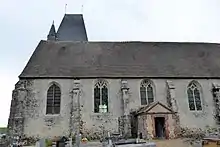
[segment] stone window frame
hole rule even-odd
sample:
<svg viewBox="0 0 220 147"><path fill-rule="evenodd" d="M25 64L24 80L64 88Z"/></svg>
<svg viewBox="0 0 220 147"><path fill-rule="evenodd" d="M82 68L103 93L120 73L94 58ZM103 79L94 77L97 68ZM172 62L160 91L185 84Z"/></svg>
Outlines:
<svg viewBox="0 0 220 147"><path fill-rule="evenodd" d="M203 107L203 98L202 87L198 81L192 80L192 82L191 80L187 86L186 91L187 97L188 107L190 111L195 112L202 112L204 108ZM192 93L193 95L193 101L194 109L191 109L189 104L193 102L190 102L189 92L188 94L189 90L190 89L194 92ZM196 103L196 100L195 91L197 89L199 93L199 103ZM200 105L201 109L199 108L200 109L196 108Z"/></svg>
<svg viewBox="0 0 220 147"><path fill-rule="evenodd" d="M93 113L98 114L100 114L99 108L96 107L95 104L96 106L95 101L95 88L97 87L102 89L102 88L106 87L107 89L107 102L106 107L107 105L107 112L105 113L109 113L109 99L110 95L109 97L110 93L109 95L110 90L108 89L110 89L109 86L109 82L107 80L103 79L99 79L95 80L95 81L93 85ZM100 104L102 104L103 97L102 99L101 96L102 98L102 93L100 93ZM97 110L98 108L98 112Z"/></svg>
<svg viewBox="0 0 220 147"><path fill-rule="evenodd" d="M149 79L145 79L141 80L139 87L139 93L140 97L141 105L147 105L151 103L155 102L156 98L156 89L155 85L153 81ZM147 87L150 86L151 86L152 90L153 97L153 101L149 103L149 99L147 91ZM145 101L147 102L144 103L142 99L141 88L142 86L145 87L146 96L146 100Z"/></svg>
<svg viewBox="0 0 220 147"><path fill-rule="evenodd" d="M56 82L51 82L48 86L48 88L46 92L46 103L45 112L46 116L48 116L52 115L53 116L60 115L61 111L61 102L62 92L60 84L59 84ZM54 112L56 113L52 112L53 113L48 112L48 92L52 86L56 86L56 88L59 88L59 95L60 93L59 100L59 107L58 105L59 109L59 112ZM55 93L54 92L56 91L53 91L53 103L54 101L54 97ZM53 106L54 108L54 103ZM53 90L55 90L54 88Z"/></svg>

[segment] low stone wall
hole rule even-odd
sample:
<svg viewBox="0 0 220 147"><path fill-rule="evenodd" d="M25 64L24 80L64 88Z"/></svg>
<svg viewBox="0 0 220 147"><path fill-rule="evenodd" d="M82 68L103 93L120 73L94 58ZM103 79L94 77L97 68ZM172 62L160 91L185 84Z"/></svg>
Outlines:
<svg viewBox="0 0 220 147"><path fill-rule="evenodd" d="M181 128L179 134L177 134L178 137L185 138L196 138L194 139L198 138L201 138L205 136L205 131L199 128Z"/></svg>
<svg viewBox="0 0 220 147"><path fill-rule="evenodd" d="M207 126L205 129L197 128L191 128L183 127L185 128L180 128L180 132L177 135L178 137L185 138L197 139L201 139L205 136L208 136L212 134L219 133L218 130L219 129L215 127L211 127Z"/></svg>

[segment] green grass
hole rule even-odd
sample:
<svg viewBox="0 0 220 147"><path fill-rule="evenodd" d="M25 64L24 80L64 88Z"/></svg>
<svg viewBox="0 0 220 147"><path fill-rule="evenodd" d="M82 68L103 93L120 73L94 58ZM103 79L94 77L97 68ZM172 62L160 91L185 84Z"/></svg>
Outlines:
<svg viewBox="0 0 220 147"><path fill-rule="evenodd" d="M7 133L7 128L5 127L0 127L0 133Z"/></svg>

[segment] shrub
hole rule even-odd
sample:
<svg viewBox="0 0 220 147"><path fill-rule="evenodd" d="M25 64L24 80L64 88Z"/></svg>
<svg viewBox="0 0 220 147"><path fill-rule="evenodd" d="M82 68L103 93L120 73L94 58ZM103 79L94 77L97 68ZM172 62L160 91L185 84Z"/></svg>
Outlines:
<svg viewBox="0 0 220 147"><path fill-rule="evenodd" d="M45 140L46 146L47 147L51 147L53 144L52 140L48 139Z"/></svg>

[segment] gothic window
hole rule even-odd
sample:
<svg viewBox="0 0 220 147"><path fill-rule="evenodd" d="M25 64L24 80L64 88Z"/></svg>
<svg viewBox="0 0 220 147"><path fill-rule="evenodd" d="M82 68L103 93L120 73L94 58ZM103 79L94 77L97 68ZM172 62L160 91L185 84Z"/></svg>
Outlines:
<svg viewBox="0 0 220 147"><path fill-rule="evenodd" d="M105 113L107 111L108 113L108 91L107 82L104 80L100 80L95 84L94 89L94 111L95 113L99 113L101 110L99 109L106 109Z"/></svg>
<svg viewBox="0 0 220 147"><path fill-rule="evenodd" d="M154 94L153 85L151 81L147 80L143 80L140 87L141 104L142 105L146 105L151 103L154 102Z"/></svg>
<svg viewBox="0 0 220 147"><path fill-rule="evenodd" d="M189 109L192 111L200 111L202 110L201 95L201 91L200 87L197 82L193 82L195 81L191 82L188 86L187 91L188 97Z"/></svg>
<svg viewBox="0 0 220 147"><path fill-rule="evenodd" d="M46 110L46 114L59 114L60 112L60 107L61 95L61 91L59 87L55 84L54 84L50 86L47 92L47 103Z"/></svg>

